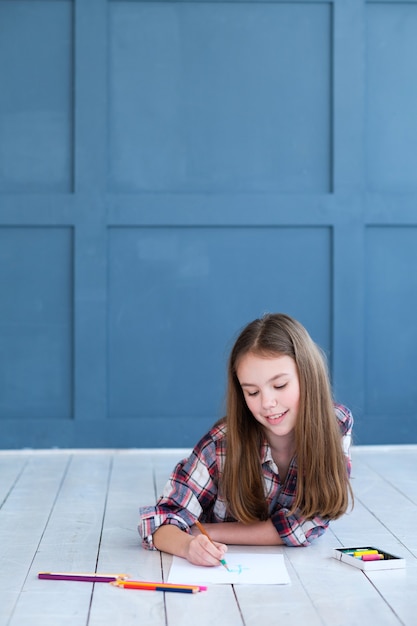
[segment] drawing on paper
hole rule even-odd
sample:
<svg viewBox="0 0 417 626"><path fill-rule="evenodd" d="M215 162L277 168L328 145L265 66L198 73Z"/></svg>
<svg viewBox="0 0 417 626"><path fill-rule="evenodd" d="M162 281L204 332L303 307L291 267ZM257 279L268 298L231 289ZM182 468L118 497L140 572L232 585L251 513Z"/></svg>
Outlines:
<svg viewBox="0 0 417 626"><path fill-rule="evenodd" d="M240 575L245 569L246 571L250 569L249 567L244 567L240 564L236 564L238 565L228 565L228 569L229 573L237 574Z"/></svg>
<svg viewBox="0 0 417 626"><path fill-rule="evenodd" d="M231 550L227 555L228 572L222 565L213 568L193 565L185 559L174 556L168 578L168 582L183 584L207 584L211 583L224 584L286 584L290 582L283 555L275 553L271 554L246 552L235 552Z"/></svg>

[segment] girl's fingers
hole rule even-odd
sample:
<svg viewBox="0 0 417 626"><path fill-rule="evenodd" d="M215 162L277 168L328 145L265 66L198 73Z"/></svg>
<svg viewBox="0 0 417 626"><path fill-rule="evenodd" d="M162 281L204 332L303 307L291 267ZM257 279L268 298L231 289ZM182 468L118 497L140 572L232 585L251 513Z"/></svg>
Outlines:
<svg viewBox="0 0 417 626"><path fill-rule="evenodd" d="M213 556L218 560L222 558L227 549L225 545L218 542L213 542L206 537L202 536L201 542L204 548L209 554Z"/></svg>
<svg viewBox="0 0 417 626"><path fill-rule="evenodd" d="M223 558L224 551L218 545L214 545L207 537L200 535L196 537L194 537L189 546L189 556L188 560L194 564L210 566L214 566L218 565L221 558Z"/></svg>

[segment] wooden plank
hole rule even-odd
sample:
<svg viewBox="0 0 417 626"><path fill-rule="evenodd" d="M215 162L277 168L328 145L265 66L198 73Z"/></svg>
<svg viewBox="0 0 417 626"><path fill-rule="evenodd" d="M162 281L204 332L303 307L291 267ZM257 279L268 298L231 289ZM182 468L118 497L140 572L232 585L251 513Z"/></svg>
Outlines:
<svg viewBox="0 0 417 626"><path fill-rule="evenodd" d="M416 623L417 605L416 589L417 587L417 568L415 562L411 563L407 559L407 566L405 570L381 571L369 572L367 576L372 583L387 603L387 604L398 618L399 623L411 626Z"/></svg>
<svg viewBox="0 0 417 626"><path fill-rule="evenodd" d="M355 460L360 463L365 464L388 483L394 486L397 490L405 495L408 499L417 504L417 446L410 446L403 449L384 447L379 451L367 449L363 451L359 450L355 452Z"/></svg>
<svg viewBox="0 0 417 626"><path fill-rule="evenodd" d="M2 507L0 511L0 558L2 565L0 572L0 623L6 623L13 614L35 553L38 549L41 540L68 464L69 459L68 455L52 456L45 454L29 454L22 456L24 467ZM9 476L16 472L16 456L2 455L3 468L10 462Z"/></svg>
<svg viewBox="0 0 417 626"><path fill-rule="evenodd" d="M356 471L355 491L358 495L358 508L361 520L368 519L368 532L369 542L379 547L383 548L406 559L406 570L379 572L370 572L365 574L387 603L394 615L404 624L414 624L417 611L417 598L415 592L417 584L417 550L414 529L417 512L416 484L417 474L417 447L396 447L355 450L354 466ZM374 530L373 543L371 528L373 524Z"/></svg>
<svg viewBox="0 0 417 626"><path fill-rule="evenodd" d="M416 487L413 483L417 478L417 471L412 466L413 458L408 469L394 452L392 458L379 460L379 471L374 470L367 460L364 464L359 458L356 463L358 474L354 481L355 491L358 501L365 506L374 519L379 521L384 528L388 529L399 550L403 546L413 546L414 525L417 514L417 505L413 493ZM403 468L404 477L399 477L397 467ZM417 557L417 550L412 553ZM414 464L416 459L414 455Z"/></svg>
<svg viewBox="0 0 417 626"><path fill-rule="evenodd" d="M0 457L0 510L15 484L28 461L28 455L23 455L20 453L12 453L8 454L2 454Z"/></svg>
<svg viewBox="0 0 417 626"><path fill-rule="evenodd" d="M28 575L10 622L10 626L22 626L30 624L81 626L86 624L93 586L90 582L42 581L37 578L38 571L95 571L100 542L110 466L112 458L112 453L92 454L73 454L56 500L48 510L49 517L38 548L31 554L33 561L28 571ZM45 465L49 476L53 471L53 463L61 458L61 456L45 456Z"/></svg>
<svg viewBox="0 0 417 626"><path fill-rule="evenodd" d="M142 580L161 580L161 556L159 552L144 550L140 547L140 537L137 530L138 520L138 506L153 503L155 499L152 462L152 451L139 453L129 452L115 455L109 489L98 563L99 571L115 571L129 574L131 578ZM113 626L120 623L124 625L139 623L144 626L152 626L166 625L164 593L120 589L107 585L97 585L94 590L89 626Z"/></svg>

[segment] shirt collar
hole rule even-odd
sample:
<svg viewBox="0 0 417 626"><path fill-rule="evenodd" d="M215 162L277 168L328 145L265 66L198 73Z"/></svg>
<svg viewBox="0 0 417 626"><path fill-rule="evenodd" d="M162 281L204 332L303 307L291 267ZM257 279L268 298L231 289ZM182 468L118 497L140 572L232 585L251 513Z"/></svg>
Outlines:
<svg viewBox="0 0 417 626"><path fill-rule="evenodd" d="M278 468L272 456L272 451L270 446L267 440L265 439L262 445L261 450L261 461L262 465L266 464L269 465L274 472L278 473ZM293 457L290 463L290 468L296 465L295 457Z"/></svg>
<svg viewBox="0 0 417 626"><path fill-rule="evenodd" d="M269 465L272 470L276 473L278 473L278 469L276 464L272 456L272 451L270 446L267 440L265 439L261 449L261 461L262 465L266 464Z"/></svg>

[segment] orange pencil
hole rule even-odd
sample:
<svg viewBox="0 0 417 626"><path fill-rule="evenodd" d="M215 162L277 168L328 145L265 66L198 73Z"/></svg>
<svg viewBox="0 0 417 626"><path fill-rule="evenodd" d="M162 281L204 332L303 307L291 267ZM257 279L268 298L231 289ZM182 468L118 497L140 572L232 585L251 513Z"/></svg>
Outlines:
<svg viewBox="0 0 417 626"><path fill-rule="evenodd" d="M131 589L155 591L175 592L184 593L197 593L207 589L207 587L196 585L186 585L157 582L153 582L133 580L122 580L120 579L111 583L111 584L118 587L122 587L126 589Z"/></svg>
<svg viewBox="0 0 417 626"><path fill-rule="evenodd" d="M197 520L196 520L195 524L203 535L205 535L210 541L214 546L214 542L213 541L207 532L204 528L202 524ZM229 569L228 567L225 559L220 559L220 563L229 571Z"/></svg>

